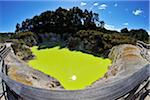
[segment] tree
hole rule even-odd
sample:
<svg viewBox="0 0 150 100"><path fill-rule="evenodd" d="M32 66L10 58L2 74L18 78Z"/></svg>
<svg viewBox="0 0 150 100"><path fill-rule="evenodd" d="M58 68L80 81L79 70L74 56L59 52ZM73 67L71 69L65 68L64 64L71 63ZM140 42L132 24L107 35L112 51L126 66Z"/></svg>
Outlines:
<svg viewBox="0 0 150 100"><path fill-rule="evenodd" d="M105 24L105 22L104 21L100 21L101 26L99 27L103 29Z"/></svg>
<svg viewBox="0 0 150 100"><path fill-rule="evenodd" d="M130 36L136 39L143 41L148 41L149 37L148 32L145 31L147 30L141 29L137 29L139 30L132 29L130 32L129 36Z"/></svg>
<svg viewBox="0 0 150 100"><path fill-rule="evenodd" d="M16 31L14 32L18 32L20 29L20 24L18 22L16 26Z"/></svg>
<svg viewBox="0 0 150 100"><path fill-rule="evenodd" d="M129 32L127 28L123 28L122 30L121 28L121 33L124 33L122 34L126 33L127 36Z"/></svg>
<svg viewBox="0 0 150 100"><path fill-rule="evenodd" d="M93 21L98 22L99 22L99 15L97 13L93 13Z"/></svg>
<svg viewBox="0 0 150 100"><path fill-rule="evenodd" d="M25 31L26 27L26 22L24 21L23 20L21 30L24 31Z"/></svg>

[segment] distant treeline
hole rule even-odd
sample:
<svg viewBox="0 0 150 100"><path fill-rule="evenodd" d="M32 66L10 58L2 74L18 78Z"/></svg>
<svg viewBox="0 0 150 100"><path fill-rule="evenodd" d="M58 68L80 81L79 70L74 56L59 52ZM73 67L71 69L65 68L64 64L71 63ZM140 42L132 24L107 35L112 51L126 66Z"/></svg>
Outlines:
<svg viewBox="0 0 150 100"><path fill-rule="evenodd" d="M40 49L44 48L51 47L58 45L63 48L63 47L67 47L71 50L78 50L83 52L90 53L97 56L102 56L107 57L107 55L110 49L111 48L116 45L128 43L133 44L135 44L137 40L142 40L140 41L148 42L149 38L149 36L145 29L133 29L129 30L126 28L122 29L120 32L113 30L109 30L105 29L105 22L100 20L98 14L91 11L89 11L85 9L84 11L77 7L74 7L68 10L60 7L54 11L48 11L44 12L39 15L37 15L30 19L27 19L21 23L22 24L17 23L16 28L16 30L14 34L6 33L8 34L0 34L0 42L11 41L15 41L14 49L18 48L17 47L22 49L22 44L25 45L32 47L30 46L38 45ZM21 49L17 49L16 52L17 52Z"/></svg>

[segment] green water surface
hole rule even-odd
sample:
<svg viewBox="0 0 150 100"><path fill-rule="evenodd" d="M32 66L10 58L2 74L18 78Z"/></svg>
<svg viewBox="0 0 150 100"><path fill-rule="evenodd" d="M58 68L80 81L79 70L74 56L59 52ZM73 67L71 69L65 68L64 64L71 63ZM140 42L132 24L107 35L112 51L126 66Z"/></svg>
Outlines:
<svg viewBox="0 0 150 100"><path fill-rule="evenodd" d="M60 81L64 88L68 90L84 89L85 87L90 85L97 80L102 77L107 72L108 68L108 67L111 63L111 60L107 59L103 59L99 57L95 57L95 56L77 51L71 51L65 48L63 49L59 49L59 47L56 47L47 49L37 50L37 47L32 47L31 49L33 53L36 57L34 60L30 60L29 63L32 67L45 73L55 78Z"/></svg>

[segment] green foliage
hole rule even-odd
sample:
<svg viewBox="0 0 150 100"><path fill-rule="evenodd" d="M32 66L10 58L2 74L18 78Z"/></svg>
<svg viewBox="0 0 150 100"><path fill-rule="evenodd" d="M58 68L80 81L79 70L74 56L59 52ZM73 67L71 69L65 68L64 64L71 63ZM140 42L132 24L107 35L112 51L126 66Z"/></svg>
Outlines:
<svg viewBox="0 0 150 100"><path fill-rule="evenodd" d="M20 27L20 25L21 24L17 23L16 28L16 32L18 32Z"/></svg>
<svg viewBox="0 0 150 100"><path fill-rule="evenodd" d="M129 36L130 36L136 39L143 41L148 41L149 37L148 33L144 30L143 29L135 30L132 29L130 32Z"/></svg>
<svg viewBox="0 0 150 100"><path fill-rule="evenodd" d="M3 43L8 41L12 38L15 33L0 33L0 43Z"/></svg>
<svg viewBox="0 0 150 100"><path fill-rule="evenodd" d="M24 59L28 59L32 57L32 53L29 47L25 45L27 44L23 43L25 42L21 40L17 40L13 39L12 42L12 47L14 51L15 54L20 57L20 58L26 60Z"/></svg>
<svg viewBox="0 0 150 100"><path fill-rule="evenodd" d="M122 36L121 34L115 33L112 34L106 33L101 32L93 30L81 30L77 32L74 38L76 38L77 41L78 39L78 45L75 46L81 45L81 43L83 43L83 47L85 51L85 52L89 53L87 52L94 54L92 55L100 56L100 54L105 54L102 56L106 57L108 55L104 53L108 52L106 53L108 53L109 49L111 49L113 46L123 44L135 44L136 42L136 40L127 36Z"/></svg>
<svg viewBox="0 0 150 100"><path fill-rule="evenodd" d="M77 7L74 7L68 10L64 9L60 7L54 11L47 11L42 13L38 16L35 16L31 19L27 19L24 21L23 21L21 25L17 24L16 26L16 30L17 32L20 31L22 32L27 31L31 31L35 33L43 33L47 32L47 33L51 32L58 33L63 33L68 32L74 33L78 31L78 30L85 29L95 29L96 27L94 21L98 21L98 14L92 12L86 11L88 10L83 11ZM82 21L83 19L84 23L83 25Z"/></svg>
<svg viewBox="0 0 150 100"><path fill-rule="evenodd" d="M36 38L35 34L29 31L25 32L16 32L18 33L14 35L14 39L15 38L21 41L24 41L25 44L31 47L32 46L37 44L36 39Z"/></svg>
<svg viewBox="0 0 150 100"><path fill-rule="evenodd" d="M135 29L137 30L133 29L132 28L129 32L127 28L125 28L121 30L121 32L123 35L132 37L132 38L146 42L148 42L149 38L148 32L145 31L147 30L141 29Z"/></svg>
<svg viewBox="0 0 150 100"><path fill-rule="evenodd" d="M121 33L125 33L128 34L129 32L127 28L123 28L125 29L121 29Z"/></svg>
<svg viewBox="0 0 150 100"><path fill-rule="evenodd" d="M23 38L27 37L28 36L34 36L34 34L32 32L28 31L26 32L20 32L16 34L16 38L20 39Z"/></svg>

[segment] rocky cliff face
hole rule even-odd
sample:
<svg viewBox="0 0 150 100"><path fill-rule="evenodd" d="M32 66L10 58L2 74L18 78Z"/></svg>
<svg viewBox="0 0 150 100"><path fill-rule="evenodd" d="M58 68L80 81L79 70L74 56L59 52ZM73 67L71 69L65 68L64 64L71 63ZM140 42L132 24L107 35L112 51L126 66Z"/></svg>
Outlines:
<svg viewBox="0 0 150 100"><path fill-rule="evenodd" d="M112 48L110 53L109 54L109 58L112 59L113 63L112 61L112 66L108 69L111 69L106 73L105 77L113 76L122 71L126 71L135 68L133 67L137 67L141 68L141 66L144 66L148 64L149 63L148 60L143 57L143 55L141 55L142 51L142 49L143 49L145 48L140 48L140 47L128 44L126 44L122 45L116 46Z"/></svg>
<svg viewBox="0 0 150 100"><path fill-rule="evenodd" d="M112 64L109 68L108 72L104 75L104 77L100 79L93 83L93 85L91 87L102 85L108 82L115 81L113 80L118 79L120 78L124 75L125 76L129 74L131 74L142 68L148 64L150 64L150 50L149 48L145 48L144 46L141 47L137 45L136 46L134 45L128 44L124 44L122 45L114 46L111 50L109 54L109 58L112 60ZM147 45L146 43L145 45Z"/></svg>
<svg viewBox="0 0 150 100"><path fill-rule="evenodd" d="M63 88L59 82L59 81L52 77L45 74L44 73L34 69L33 68L28 66L24 61L20 60L12 53L5 59L5 64L7 64L8 70L8 76L12 79L16 81L20 82L26 85L32 86L45 89L63 89Z"/></svg>

